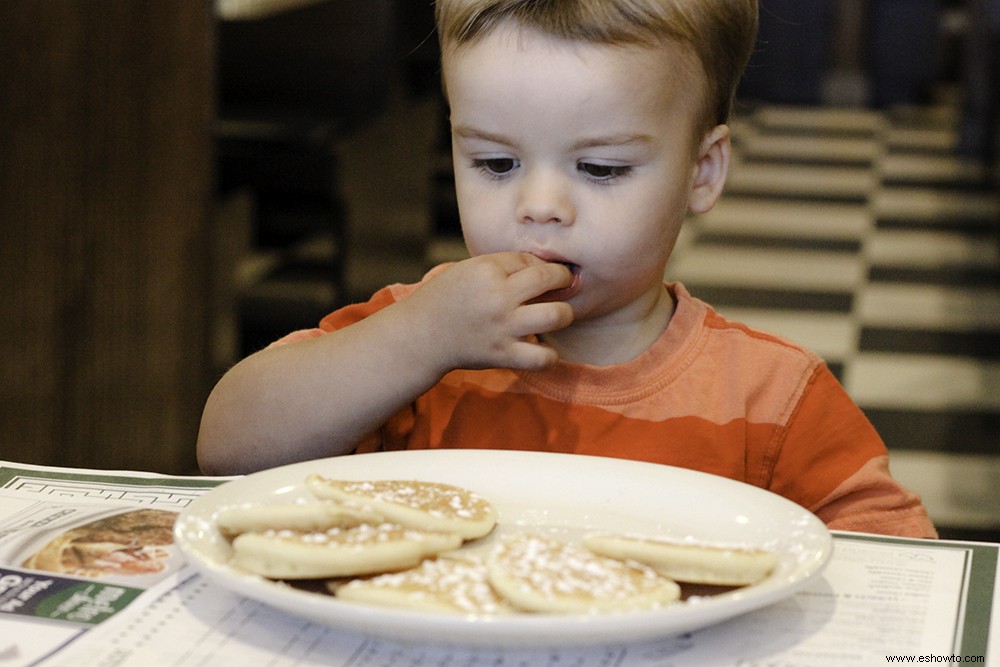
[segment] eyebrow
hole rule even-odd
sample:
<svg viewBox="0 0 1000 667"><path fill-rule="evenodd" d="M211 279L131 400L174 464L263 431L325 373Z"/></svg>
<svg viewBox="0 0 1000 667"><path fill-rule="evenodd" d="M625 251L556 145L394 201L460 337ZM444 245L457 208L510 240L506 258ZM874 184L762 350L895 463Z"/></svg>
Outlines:
<svg viewBox="0 0 1000 667"><path fill-rule="evenodd" d="M487 141L493 143L501 144L510 146L514 143L509 139L501 135L465 126L454 126L452 129L453 134L466 139L471 139Z"/></svg>
<svg viewBox="0 0 1000 667"><path fill-rule="evenodd" d="M570 149L575 150L615 146L647 145L655 142L652 136L639 133L622 133L584 138L574 143ZM480 140L510 146L514 145L513 141L502 135L465 126L454 126L452 132L462 138Z"/></svg>
<svg viewBox="0 0 1000 667"><path fill-rule="evenodd" d="M575 150L604 147L643 145L651 144L655 140L651 136L643 134L632 134L624 133L603 136L599 136L583 139L573 144L572 149Z"/></svg>

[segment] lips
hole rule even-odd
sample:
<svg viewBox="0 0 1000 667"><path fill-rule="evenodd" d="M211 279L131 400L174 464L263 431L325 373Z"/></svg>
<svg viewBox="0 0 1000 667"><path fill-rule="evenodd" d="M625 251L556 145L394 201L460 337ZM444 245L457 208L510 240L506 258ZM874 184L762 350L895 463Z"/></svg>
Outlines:
<svg viewBox="0 0 1000 667"><path fill-rule="evenodd" d="M545 302L550 302L567 301L579 292L581 283L581 267L574 263L559 259L546 259L546 261L561 264L572 272L573 279L570 285L566 287L546 292L531 301L538 303Z"/></svg>

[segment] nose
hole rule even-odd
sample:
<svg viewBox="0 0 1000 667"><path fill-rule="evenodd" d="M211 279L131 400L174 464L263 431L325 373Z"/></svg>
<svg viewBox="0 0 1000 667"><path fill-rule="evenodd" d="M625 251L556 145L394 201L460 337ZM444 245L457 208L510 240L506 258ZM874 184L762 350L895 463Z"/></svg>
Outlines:
<svg viewBox="0 0 1000 667"><path fill-rule="evenodd" d="M568 225L573 223L575 216L570 190L570 185L556 170L536 169L524 174L521 180L516 213L517 219L523 223L552 223Z"/></svg>

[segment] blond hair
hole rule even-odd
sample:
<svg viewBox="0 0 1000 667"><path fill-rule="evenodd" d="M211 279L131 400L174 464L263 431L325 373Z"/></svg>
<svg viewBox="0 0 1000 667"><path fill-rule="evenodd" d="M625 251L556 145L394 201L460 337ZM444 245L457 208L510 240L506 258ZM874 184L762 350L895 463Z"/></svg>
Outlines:
<svg viewBox="0 0 1000 667"><path fill-rule="evenodd" d="M754 47L758 25L757 0L436 0L436 15L439 38L443 55L449 49L472 43L501 25L512 22L562 39L609 45L633 45L653 47L669 42L676 43L696 55L707 80L706 98L703 102L704 128L728 122L739 82Z"/></svg>

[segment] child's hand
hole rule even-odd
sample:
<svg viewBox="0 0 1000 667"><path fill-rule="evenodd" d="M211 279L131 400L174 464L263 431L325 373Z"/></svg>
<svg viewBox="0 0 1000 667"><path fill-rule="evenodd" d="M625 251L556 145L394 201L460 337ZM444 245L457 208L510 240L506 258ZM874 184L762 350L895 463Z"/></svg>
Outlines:
<svg viewBox="0 0 1000 667"><path fill-rule="evenodd" d="M237 474L297 461L347 453L393 415L432 387L444 374L455 369L501 367L538 371L556 362L557 352L539 342L534 336L566 327L574 320L571 306L564 302L530 303L547 292L572 285L573 275L564 265L545 262L530 254L504 253L474 257L445 269L410 296L353 324L320 337L265 349L242 360L223 376L207 401L198 441L199 464L214 474Z"/></svg>
<svg viewBox="0 0 1000 667"><path fill-rule="evenodd" d="M498 367L531 370L540 370L554 364L558 357L556 352L538 341L534 336L564 328L573 321L572 307L564 302L530 303L548 291L570 286L573 274L563 265L544 261L530 254L507 252L479 256L457 263L434 278L403 303L420 309L424 329L432 338L428 340L428 348L440 353L438 359L442 373L458 368L481 368Z"/></svg>

